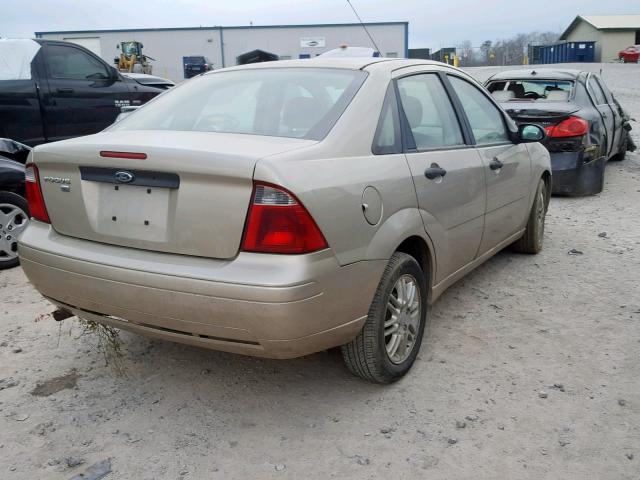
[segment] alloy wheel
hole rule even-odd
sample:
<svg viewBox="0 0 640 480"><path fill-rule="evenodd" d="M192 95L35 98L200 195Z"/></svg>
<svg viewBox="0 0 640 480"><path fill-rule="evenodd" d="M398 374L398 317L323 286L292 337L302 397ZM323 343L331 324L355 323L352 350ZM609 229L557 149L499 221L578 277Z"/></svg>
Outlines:
<svg viewBox="0 0 640 480"><path fill-rule="evenodd" d="M0 203L0 262L13 260L18 257L17 246L17 238L22 231L26 228L29 218L25 211L15 205L7 203Z"/></svg>
<svg viewBox="0 0 640 480"><path fill-rule="evenodd" d="M416 336L420 330L421 314L421 304L420 291L417 280L411 275L405 274L398 278L388 298L384 328L385 345L387 354L391 362L395 364L401 364L409 357L416 343Z"/></svg>

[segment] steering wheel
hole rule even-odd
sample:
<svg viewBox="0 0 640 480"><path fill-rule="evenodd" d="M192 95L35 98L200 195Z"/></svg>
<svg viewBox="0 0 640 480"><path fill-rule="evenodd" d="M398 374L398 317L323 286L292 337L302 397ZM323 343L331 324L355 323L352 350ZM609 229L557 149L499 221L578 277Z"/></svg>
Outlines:
<svg viewBox="0 0 640 480"><path fill-rule="evenodd" d="M239 121L231 115L222 113L217 113L204 116L197 121L196 128L199 130L203 130L217 132L227 132L236 130L239 124Z"/></svg>
<svg viewBox="0 0 640 480"><path fill-rule="evenodd" d="M538 99L542 97L537 93L535 92L526 92L523 98L524 98Z"/></svg>

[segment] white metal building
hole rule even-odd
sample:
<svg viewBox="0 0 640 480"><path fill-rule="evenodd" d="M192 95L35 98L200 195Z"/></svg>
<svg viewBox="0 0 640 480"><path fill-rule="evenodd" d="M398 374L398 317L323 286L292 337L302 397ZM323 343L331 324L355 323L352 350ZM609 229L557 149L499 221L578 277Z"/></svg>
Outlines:
<svg viewBox="0 0 640 480"><path fill-rule="evenodd" d="M342 45L373 47L362 25L356 23L344 24L286 25L177 28L35 32L36 38L71 41L83 45L111 64L120 53L117 47L122 41L138 41L144 44L144 54L153 58L153 73L178 82L184 79L182 58L186 56L205 56L215 69L235 65L237 56L257 49L278 55L280 59L309 58ZM384 56L408 57L408 22L382 22L365 24Z"/></svg>
<svg viewBox="0 0 640 480"><path fill-rule="evenodd" d="M629 46L640 43L640 15L602 15L584 16L578 15L562 34L559 39L576 42L585 41L596 41L595 62L609 62L618 59L618 52Z"/></svg>

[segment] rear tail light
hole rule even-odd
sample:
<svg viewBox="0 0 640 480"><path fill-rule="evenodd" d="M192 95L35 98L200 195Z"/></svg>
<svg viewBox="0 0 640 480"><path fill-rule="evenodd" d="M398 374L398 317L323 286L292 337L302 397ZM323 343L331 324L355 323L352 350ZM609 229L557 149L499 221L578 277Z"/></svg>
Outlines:
<svg viewBox="0 0 640 480"><path fill-rule="evenodd" d="M251 252L289 254L303 254L323 249L328 247L326 240L315 222L309 213L293 194L281 188L268 184L255 182L253 192L252 199L247 218L242 245L242 250Z"/></svg>
<svg viewBox="0 0 640 480"><path fill-rule="evenodd" d="M35 164L30 163L25 166L25 190L30 214L32 218L43 222L50 223L40 184L38 170Z"/></svg>
<svg viewBox="0 0 640 480"><path fill-rule="evenodd" d="M589 129L589 123L581 118L572 116L553 126L544 127L548 137L554 138L573 137L582 136L588 133Z"/></svg>

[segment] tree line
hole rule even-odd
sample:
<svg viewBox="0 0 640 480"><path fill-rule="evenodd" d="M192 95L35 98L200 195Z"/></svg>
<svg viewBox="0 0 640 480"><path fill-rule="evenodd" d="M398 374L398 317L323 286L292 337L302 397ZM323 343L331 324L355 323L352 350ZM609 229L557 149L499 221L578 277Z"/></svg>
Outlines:
<svg viewBox="0 0 640 480"><path fill-rule="evenodd" d="M534 31L526 34L522 33L515 35L511 38L495 40L486 40L479 45L474 46L472 42L468 40L461 42L456 46L460 66L514 65L521 65L525 63L525 58L528 54L528 47L531 45L542 45L556 42L559 38L559 33L551 31L543 32Z"/></svg>

